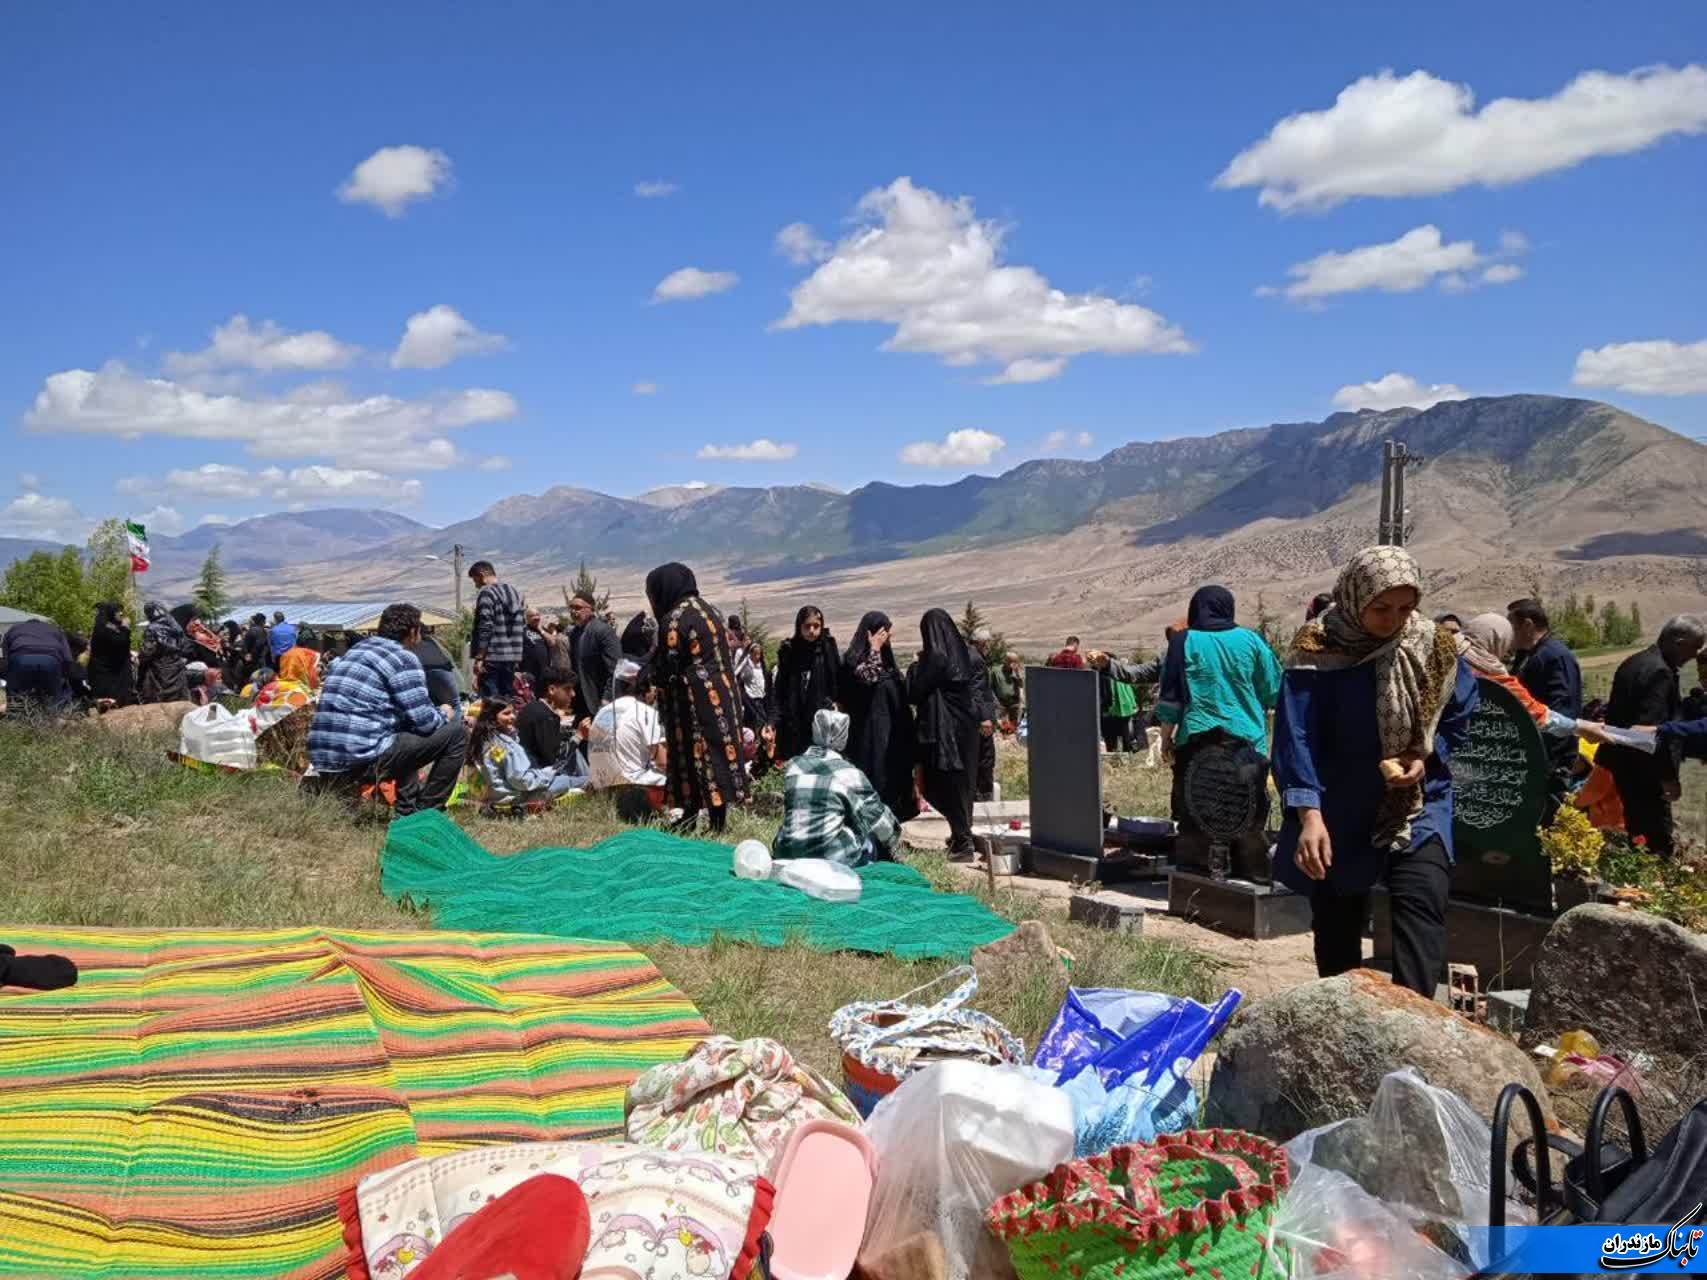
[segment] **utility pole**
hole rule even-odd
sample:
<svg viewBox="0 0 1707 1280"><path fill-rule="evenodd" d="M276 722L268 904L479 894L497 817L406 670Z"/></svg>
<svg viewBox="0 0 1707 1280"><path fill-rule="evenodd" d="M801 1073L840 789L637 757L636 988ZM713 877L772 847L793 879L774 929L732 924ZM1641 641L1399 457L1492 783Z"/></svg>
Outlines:
<svg viewBox="0 0 1707 1280"><path fill-rule="evenodd" d="M463 605L464 550L461 544L453 544L453 562L455 605L455 615L459 620Z"/></svg>
<svg viewBox="0 0 1707 1280"><path fill-rule="evenodd" d="M1405 469L1424 461L1424 455L1409 452L1404 442L1388 440L1384 442L1381 505L1378 523L1378 543L1382 545L1404 546L1406 534L1406 518L1408 511L1406 500Z"/></svg>

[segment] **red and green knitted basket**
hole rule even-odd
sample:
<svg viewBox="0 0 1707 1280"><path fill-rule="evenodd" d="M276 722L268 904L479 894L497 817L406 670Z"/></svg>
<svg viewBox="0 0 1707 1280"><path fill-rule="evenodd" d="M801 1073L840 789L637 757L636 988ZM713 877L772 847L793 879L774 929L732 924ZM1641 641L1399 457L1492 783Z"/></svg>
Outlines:
<svg viewBox="0 0 1707 1280"><path fill-rule="evenodd" d="M1278 1200L1289 1184L1287 1157L1281 1147L1255 1135L1231 1130L1188 1131L1063 1164L1042 1180L1002 1198L986 1214L991 1229L1004 1240L1020 1280L1152 1280L1163 1276L1210 1280L1272 1280L1287 1273L1283 1252L1270 1249L1270 1230Z"/></svg>

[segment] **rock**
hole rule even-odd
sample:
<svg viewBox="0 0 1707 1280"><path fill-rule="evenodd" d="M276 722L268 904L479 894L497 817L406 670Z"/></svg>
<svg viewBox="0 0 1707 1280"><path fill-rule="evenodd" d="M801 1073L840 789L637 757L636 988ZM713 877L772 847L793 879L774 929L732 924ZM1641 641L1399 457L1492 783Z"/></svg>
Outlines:
<svg viewBox="0 0 1707 1280"><path fill-rule="evenodd" d="M1079 923L1129 934L1143 934L1145 912L1140 901L1132 896L1104 892L1072 894L1069 906L1069 919Z"/></svg>
<svg viewBox="0 0 1707 1280"><path fill-rule="evenodd" d="M1017 991L1039 982L1059 1000L1064 999L1069 980L1067 971L1058 950L1046 928L1040 921L1023 922L1010 935L975 949L972 957L982 993Z"/></svg>
<svg viewBox="0 0 1707 1280"><path fill-rule="evenodd" d="M186 713L195 710L195 703L182 701L115 708L105 713L92 716L90 721L102 730L126 736L138 736L177 732Z"/></svg>
<svg viewBox="0 0 1707 1280"><path fill-rule="evenodd" d="M1413 1065L1430 1084L1457 1092L1484 1121L1491 1116L1497 1097L1506 1084L1517 1081L1534 1091L1550 1127L1553 1123L1550 1101L1534 1061L1513 1042L1391 982L1387 976L1367 969L1316 981L1248 1003L1222 1036L1206 1102L1210 1125L1247 1129L1283 1142L1310 1128L1364 1114L1387 1073Z"/></svg>
<svg viewBox="0 0 1707 1280"><path fill-rule="evenodd" d="M1674 1063L1698 1057L1707 1035L1701 1010L1707 1002L1707 936L1646 913L1596 904L1577 906L1561 916L1546 936L1534 965L1532 989L1521 1041L1525 1047L1555 1043L1562 1033L1580 1028L1591 1032L1605 1052L1627 1059L1640 1050Z"/></svg>

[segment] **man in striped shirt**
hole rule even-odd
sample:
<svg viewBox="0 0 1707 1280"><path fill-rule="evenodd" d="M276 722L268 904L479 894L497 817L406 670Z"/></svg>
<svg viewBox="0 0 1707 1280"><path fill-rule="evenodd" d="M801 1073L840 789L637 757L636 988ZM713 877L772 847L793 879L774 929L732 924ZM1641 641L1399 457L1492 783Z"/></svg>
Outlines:
<svg viewBox="0 0 1707 1280"><path fill-rule="evenodd" d="M317 774L343 774L371 770L378 779L397 782L396 816L406 816L424 808L444 809L460 774L468 746L463 723L450 708L435 708L428 693L424 668L408 647L420 640L421 614L413 605L394 604L383 610L376 635L358 643L329 670L309 733L308 755ZM419 772L431 766L424 786Z"/></svg>
<svg viewBox="0 0 1707 1280"><path fill-rule="evenodd" d="M481 560L471 566L468 575L478 590L471 650L480 697L512 696L515 672L523 659L526 625L526 605L521 593L507 583L500 582L492 562Z"/></svg>
<svg viewBox="0 0 1707 1280"><path fill-rule="evenodd" d="M849 741L849 716L827 708L816 711L812 725L813 745L789 763L784 780L784 818L773 848L775 858L823 858L854 868L872 860L891 860L900 843L900 825L861 770L839 753Z"/></svg>

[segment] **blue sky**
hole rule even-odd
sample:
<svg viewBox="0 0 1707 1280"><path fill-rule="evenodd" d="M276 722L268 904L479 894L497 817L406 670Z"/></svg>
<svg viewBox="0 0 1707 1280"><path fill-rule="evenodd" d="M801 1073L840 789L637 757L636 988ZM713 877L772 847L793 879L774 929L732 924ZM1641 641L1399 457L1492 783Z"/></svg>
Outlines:
<svg viewBox="0 0 1707 1280"><path fill-rule="evenodd" d="M1707 9L1699 5L925 6L298 5L275 10L70 4L9 7L0 46L0 270L13 321L0 351L0 401L14 474L0 473L0 535L76 536L92 518L149 513L164 531L296 505L393 505L433 524L470 516L501 496L568 483L626 495L667 483L938 482L1044 455L1092 456L1127 442L1324 416L1340 406L1524 391L1602 397L1690 435L1707 434ZM708 445L758 459L699 456Z"/></svg>

